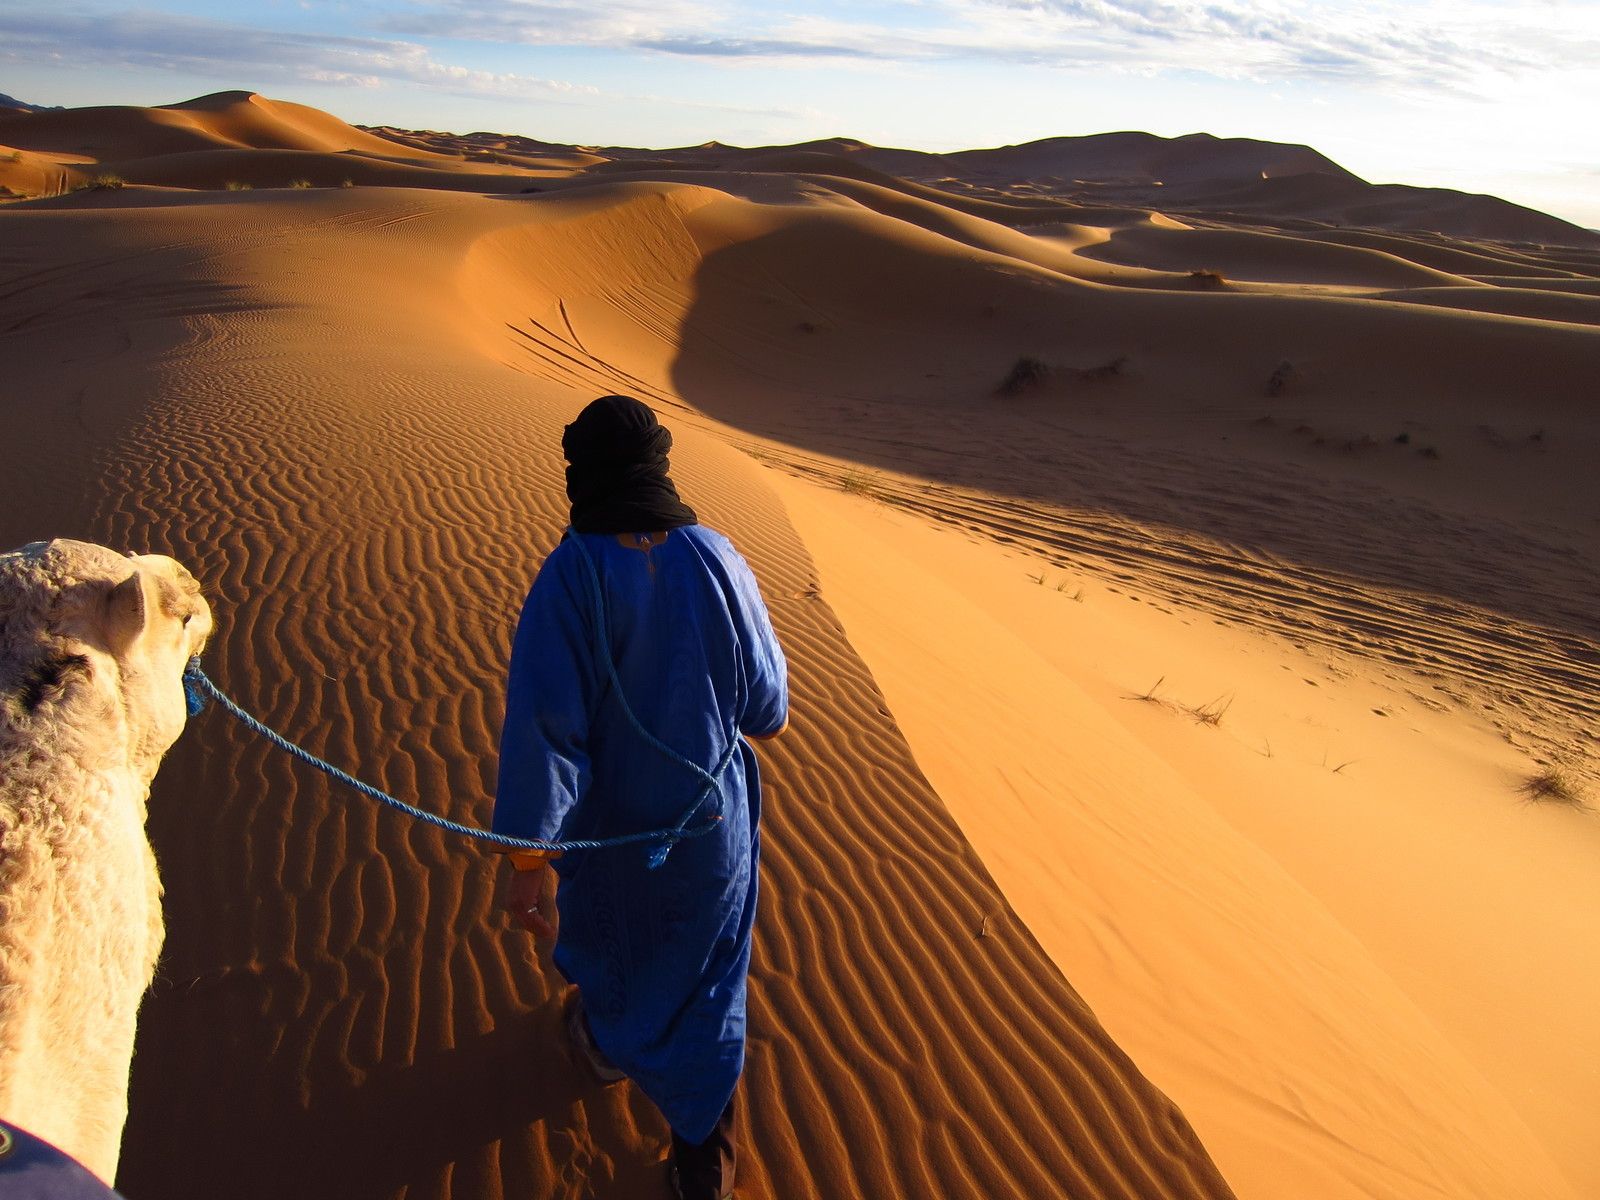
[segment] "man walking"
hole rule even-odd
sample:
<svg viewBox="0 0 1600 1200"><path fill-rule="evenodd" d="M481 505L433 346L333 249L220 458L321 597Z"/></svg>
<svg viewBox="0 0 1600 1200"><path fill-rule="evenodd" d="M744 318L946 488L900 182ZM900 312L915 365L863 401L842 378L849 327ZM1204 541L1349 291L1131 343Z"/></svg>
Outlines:
<svg viewBox="0 0 1600 1200"><path fill-rule="evenodd" d="M685 827L710 831L673 843L664 862L651 866L651 846L637 844L556 855L514 851L505 902L514 919L541 937L555 936L554 963L576 990L568 1003L567 1028L581 1060L605 1083L631 1078L659 1108L672 1128L671 1181L683 1200L720 1200L733 1192L733 1094L744 1064L747 974L757 898L760 798L757 759L742 737L773 737L787 727L787 668L751 570L726 538L704 526L680 499L667 471L671 436L644 403L611 395L592 402L563 433L572 529L542 565L523 610L513 646L493 829L502 834L538 840L598 839L673 826L703 789L709 794ZM725 762L714 789L651 742L650 737L712 774ZM558 877L551 911L548 878Z"/></svg>

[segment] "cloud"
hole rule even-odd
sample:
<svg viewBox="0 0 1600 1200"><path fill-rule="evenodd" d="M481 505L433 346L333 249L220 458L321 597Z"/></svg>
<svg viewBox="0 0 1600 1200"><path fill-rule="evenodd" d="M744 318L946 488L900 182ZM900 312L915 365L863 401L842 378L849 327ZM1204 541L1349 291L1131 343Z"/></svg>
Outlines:
<svg viewBox="0 0 1600 1200"><path fill-rule="evenodd" d="M782 58L789 57L810 58L823 57L872 59L878 57L876 53L863 47L837 46L819 48L816 44L799 41L759 38L711 38L700 36L679 35L637 39L630 44L635 48L693 57L724 58Z"/></svg>
<svg viewBox="0 0 1600 1200"><path fill-rule="evenodd" d="M68 6L64 11L0 12L0 62L51 62L151 68L231 80L284 81L367 88L406 84L463 96L562 104L629 103L792 120L810 115L808 110L697 101L668 96L609 93L592 86L513 73L488 72L441 61L431 49L414 41L277 31L173 14L150 12L89 12Z"/></svg>
<svg viewBox="0 0 1600 1200"><path fill-rule="evenodd" d="M1247 81L1285 88L1298 84L1359 87L1418 96L1509 100L1529 79L1571 78L1576 95L1594 95L1592 63L1600 60L1600 6L1589 0L1547 0L1514 6L1501 0L1324 0L1316 5L1270 0L853 0L799 11L771 0L444 0L382 0L350 10L375 23L370 36L274 30L155 11L107 11L93 0L71 0L0 13L0 61L154 68L231 80L288 81L358 87L405 85L466 96L575 105L650 104L794 120L803 112L718 102L699 88L700 98L617 95L578 83L457 65L476 57L459 43L601 49L711 64L834 68L926 75L949 63Z"/></svg>
<svg viewBox="0 0 1600 1200"><path fill-rule="evenodd" d="M376 87L388 82L405 82L468 95L571 101L596 89L554 80L476 70L438 62L424 46L409 42L346 36L273 31L184 16L149 12L93 13L68 11L0 12L0 61L37 62L57 60L83 65L145 67L228 78L246 74L259 79L281 79L347 86Z"/></svg>
<svg viewBox="0 0 1600 1200"><path fill-rule="evenodd" d="M807 36L804 18L776 18L788 32L775 33L745 7L686 2L636 3L631 0L600 5L559 0L422 0L416 7L384 16L379 26L392 32L427 38L444 38L528 45L651 51L690 58L779 60L784 59L868 59L881 57L874 46L866 43L867 27L858 21L842 25L839 38Z"/></svg>
<svg viewBox="0 0 1600 1200"><path fill-rule="evenodd" d="M1585 69L1600 56L1600 21L1582 0L1555 0L1515 7L1483 0L1329 0L1313 5L1253 0L885 0L851 6L847 17L804 16L747 3L638 2L598 5L565 0L420 0L412 9L385 18L386 29L422 36L638 51L726 62L919 64L956 60L1138 72L1197 72L1231 80L1352 82L1471 93L1485 76L1516 76L1552 69Z"/></svg>

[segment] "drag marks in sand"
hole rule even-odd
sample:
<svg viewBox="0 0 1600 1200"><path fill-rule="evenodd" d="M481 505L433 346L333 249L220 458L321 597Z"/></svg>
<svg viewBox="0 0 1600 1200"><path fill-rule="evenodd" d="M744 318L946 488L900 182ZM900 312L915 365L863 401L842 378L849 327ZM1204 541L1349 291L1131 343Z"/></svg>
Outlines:
<svg viewBox="0 0 1600 1200"><path fill-rule="evenodd" d="M1139 466L1105 473L1104 479L1161 477L1175 502L1190 514L1187 524L1129 515L1145 506L1082 507L921 479L765 446L762 458L784 469L1028 552L1051 565L1126 591L1158 595L1208 620L1219 618L1325 651L1388 662L1424 705L1474 710L1512 743L1537 756L1559 760L1596 753L1600 713L1600 624L1574 598L1600 593L1600 573L1565 541L1546 542L1515 527L1462 519L1421 505L1410 508L1383 494L1321 493L1302 476L1269 484L1258 474L1217 492L1216 462L1200 464L1206 483L1183 487L1195 459L1138 450ZM1064 476L1097 459L1096 471L1128 446L1080 440L1074 449L1051 456ZM1486 576L1480 566L1496 554L1520 569ZM1279 521L1285 487L1301 493L1293 517ZM1234 527L1272 550L1251 550L1227 537ZM1314 504L1324 505L1323 520L1305 519ZM1436 590L1416 592L1415 581L1426 578ZM1301 556L1293 555L1296 538L1307 540ZM1318 561L1339 561L1343 570L1320 567Z"/></svg>

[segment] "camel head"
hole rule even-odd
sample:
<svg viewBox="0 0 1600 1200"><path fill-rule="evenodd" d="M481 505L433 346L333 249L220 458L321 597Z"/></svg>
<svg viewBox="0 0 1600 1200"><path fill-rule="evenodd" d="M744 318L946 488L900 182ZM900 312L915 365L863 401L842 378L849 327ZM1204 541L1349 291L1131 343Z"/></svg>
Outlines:
<svg viewBox="0 0 1600 1200"><path fill-rule="evenodd" d="M86 688L100 712L119 717L125 734L120 752L148 783L162 756L181 733L187 716L182 677L189 658L202 650L213 628L212 616L194 577L176 561L163 555L124 555L95 544L59 539L0 556L0 704L13 722L29 718L47 705L64 703Z"/></svg>

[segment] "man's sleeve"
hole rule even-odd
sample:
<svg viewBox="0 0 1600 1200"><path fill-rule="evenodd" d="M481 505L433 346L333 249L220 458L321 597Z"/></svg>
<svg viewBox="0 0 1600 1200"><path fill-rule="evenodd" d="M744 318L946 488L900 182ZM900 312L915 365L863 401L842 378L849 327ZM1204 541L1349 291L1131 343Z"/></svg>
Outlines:
<svg viewBox="0 0 1600 1200"><path fill-rule="evenodd" d="M748 565L730 546L728 571L733 591L731 607L747 685L746 707L740 719L740 730L749 737L764 737L779 732L787 723L789 711L786 659L775 635L755 577Z"/></svg>
<svg viewBox="0 0 1600 1200"><path fill-rule="evenodd" d="M506 713L501 736L498 779L492 827L495 832L517 837L551 840L557 837L570 811L584 796L591 776L587 744L590 711L597 683L590 633L593 601L567 547L558 546L542 567L525 602L514 639L508 679Z"/></svg>

